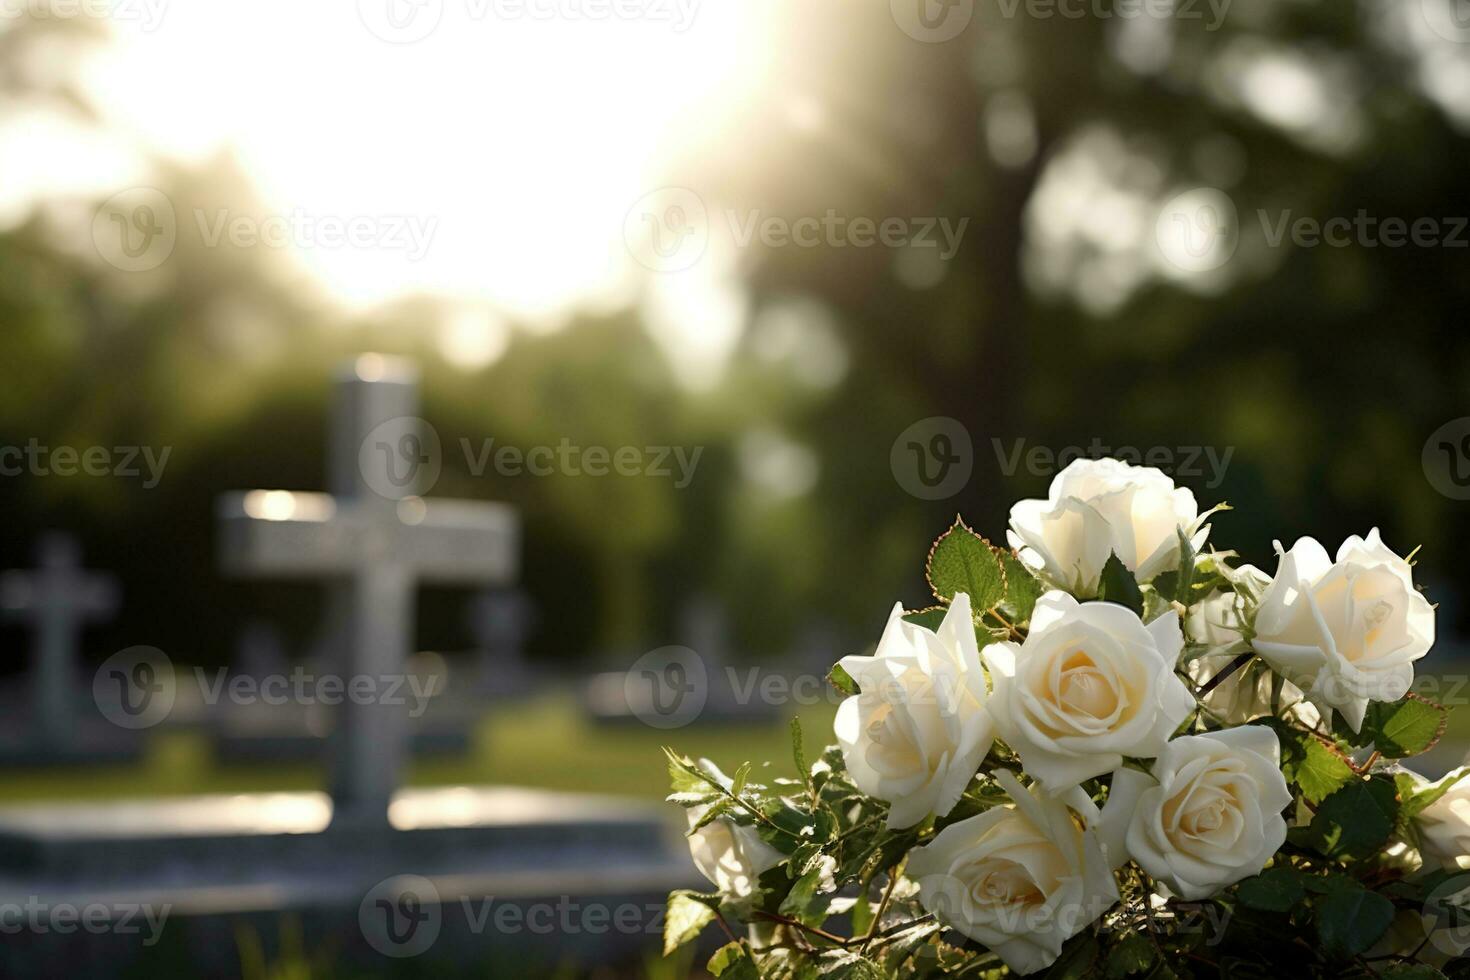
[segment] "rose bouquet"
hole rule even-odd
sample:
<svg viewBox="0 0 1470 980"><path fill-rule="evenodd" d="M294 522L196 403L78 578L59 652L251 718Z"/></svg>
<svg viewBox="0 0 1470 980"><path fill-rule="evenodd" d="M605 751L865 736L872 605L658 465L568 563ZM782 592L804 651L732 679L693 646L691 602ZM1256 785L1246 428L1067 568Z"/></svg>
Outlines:
<svg viewBox="0 0 1470 980"><path fill-rule="evenodd" d="M836 743L809 761L799 725L793 722L794 777L755 782L749 761L727 776L712 763L668 751L673 802L687 808L692 858L715 890L671 894L665 924L666 953L717 927L724 941L707 968L721 978L997 976L1039 973L1059 977L1470 976L1470 767L1430 782L1402 761L1431 749L1445 731L1448 709L1412 692L1416 663L1434 643L1434 609L1414 586L1412 565L1372 533L1346 540L1333 557L1310 537L1281 548L1275 575L1232 563L1233 553L1208 548L1208 513L1161 472L1112 460L1078 460L1056 476L1046 500L1022 500L1011 510L1008 549L995 547L958 521L932 545L926 571L937 604L910 612L896 605L872 655L844 657L828 678L845 694L834 720Z"/></svg>

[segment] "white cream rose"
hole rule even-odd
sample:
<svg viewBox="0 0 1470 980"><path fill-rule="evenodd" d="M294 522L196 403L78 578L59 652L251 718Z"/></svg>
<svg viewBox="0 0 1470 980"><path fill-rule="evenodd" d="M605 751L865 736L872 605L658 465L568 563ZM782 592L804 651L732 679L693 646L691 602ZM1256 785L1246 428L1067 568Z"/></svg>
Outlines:
<svg viewBox="0 0 1470 980"><path fill-rule="evenodd" d="M1015 973L1028 974L1045 968L1057 960L1067 939L1088 927L1116 903L1120 895L1091 825L1097 820L1097 809L1079 788L1062 798L1044 798L1024 788L1012 773L1000 771L993 775L1015 802L947 826L929 844L911 853L906 874L920 885L920 904L946 925L993 950Z"/></svg>
<svg viewBox="0 0 1470 980"><path fill-rule="evenodd" d="M1256 615L1254 649L1276 670L1299 686L1330 720L1332 709L1339 711L1355 732L1360 729L1369 701L1397 701L1407 694L1414 680L1413 662L1423 657L1433 644L1435 627L1432 605L1415 589L1409 564L1383 544L1375 527L1366 538L1350 537L1342 544L1334 563L1316 540L1304 536L1287 552L1276 545L1280 558L1277 574L1264 592Z"/></svg>
<svg viewBox="0 0 1470 980"><path fill-rule="evenodd" d="M1116 862L1128 856L1176 895L1189 902L1208 898L1230 885L1260 872L1285 841L1287 828L1282 812L1293 801L1280 767L1280 747L1276 733L1265 726L1246 726L1173 739L1159 756L1150 775L1127 768L1116 772L1101 822L1102 834L1109 856Z"/></svg>
<svg viewBox="0 0 1470 980"><path fill-rule="evenodd" d="M722 817L712 821L690 835L688 840L694 865L720 891L737 896L745 896L751 893L760 874L786 859L782 853L762 840L754 827L737 825L733 820ZM710 760L700 760L700 766L728 790L734 783ZM690 828L694 827L709 809L706 805L687 809Z"/></svg>
<svg viewBox="0 0 1470 980"><path fill-rule="evenodd" d="M936 632L904 621L902 604L895 606L873 657L848 656L839 663L858 685L860 693L841 702L833 725L849 774L862 792L891 803L887 823L892 830L912 826L932 814L943 816L955 806L993 743L992 722L986 709L987 689L979 654L969 596L958 593Z"/></svg>
<svg viewBox="0 0 1470 980"><path fill-rule="evenodd" d="M997 733L1020 757L1023 767L1049 793L1056 794L1120 767L1125 757L1152 758L1162 751L1170 736L1197 706L1191 692L1174 671L1184 642L1177 615L1171 610L1145 626L1135 612L1110 602L1080 602L1064 592L1052 591L1038 599L1025 643L999 643L986 647L984 656L995 685L989 706Z"/></svg>
<svg viewBox="0 0 1470 980"><path fill-rule="evenodd" d="M1251 649L1244 637L1247 621L1245 596L1238 592L1221 591L1191 605L1187 613L1186 632L1190 641L1205 648L1189 661L1185 672L1195 684L1203 687ZM1276 677L1258 662L1234 671L1200 700L1213 718L1226 725L1240 725L1259 717L1273 714L1273 688ZM1320 714L1296 685L1284 680L1280 692L1281 706L1288 708L1288 715L1315 729L1321 720ZM1245 565L1232 573L1239 589L1249 589L1256 598L1271 582L1270 577L1253 566Z"/></svg>
<svg viewBox="0 0 1470 980"><path fill-rule="evenodd" d="M1176 487L1172 480L1156 468L1134 466L1115 459L1077 459L1061 471L1051 482L1048 498L1020 500L1010 511L1009 542L1023 561L1056 586L1079 595L1096 595L1103 567L1114 552L1142 583L1178 565L1180 529L1191 538L1196 553L1204 543L1209 528L1202 528L1196 500L1191 490Z"/></svg>

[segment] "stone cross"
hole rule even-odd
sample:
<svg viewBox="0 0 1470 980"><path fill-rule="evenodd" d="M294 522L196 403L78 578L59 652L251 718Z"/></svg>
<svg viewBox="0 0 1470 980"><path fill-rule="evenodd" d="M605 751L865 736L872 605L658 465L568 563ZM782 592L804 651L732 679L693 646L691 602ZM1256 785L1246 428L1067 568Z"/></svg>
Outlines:
<svg viewBox="0 0 1470 980"><path fill-rule="evenodd" d="M418 415L417 372L406 361L366 353L348 365L340 377L331 437L328 494L273 490L230 494L220 499L221 560L227 572L258 577L321 578L331 583L329 601L340 667L348 689L338 710L332 741L333 824L368 828L387 825L390 800L400 781L408 740L407 660L413 649L416 588L419 583L507 584L515 579L519 557L519 523L513 509L501 503L422 499L439 468L437 435ZM376 686L373 697L351 697L353 683Z"/></svg>
<svg viewBox="0 0 1470 980"><path fill-rule="evenodd" d="M74 733L72 665L79 651L79 636L86 621L107 618L117 609L119 593L114 579L82 569L80 547L74 538L57 532L42 536L37 549L37 571L7 571L0 578L0 606L9 618L26 619L35 631L30 683L33 724L44 744L61 744Z"/></svg>
<svg viewBox="0 0 1470 980"><path fill-rule="evenodd" d="M701 594L690 601L681 612L679 630L682 645L693 650L708 663L714 665L727 663L729 656L730 628L724 605L711 597Z"/></svg>

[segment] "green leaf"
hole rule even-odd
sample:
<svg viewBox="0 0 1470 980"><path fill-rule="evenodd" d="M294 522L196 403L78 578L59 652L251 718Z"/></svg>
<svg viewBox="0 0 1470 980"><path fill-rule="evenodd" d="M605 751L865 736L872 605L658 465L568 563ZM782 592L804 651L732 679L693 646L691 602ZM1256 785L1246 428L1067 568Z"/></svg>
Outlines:
<svg viewBox="0 0 1470 980"><path fill-rule="evenodd" d="M821 864L801 876L795 883L779 907L780 914L800 921L809 926L818 926L825 920L832 896L819 894L818 890L824 876Z"/></svg>
<svg viewBox="0 0 1470 980"><path fill-rule="evenodd" d="M799 716L793 716L790 725L793 758L798 774L805 783L810 784L810 769L806 760L802 727Z"/></svg>
<svg viewBox="0 0 1470 980"><path fill-rule="evenodd" d="M1470 777L1470 766L1464 766L1452 771L1440 780L1422 787L1406 776L1401 783L1396 776L1396 782L1399 787L1404 819L1411 819L1442 798L1463 779Z"/></svg>
<svg viewBox="0 0 1470 980"><path fill-rule="evenodd" d="M1192 605L1196 556L1191 539L1183 528L1175 528L1179 541L1179 563L1175 588L1174 599L1186 606Z"/></svg>
<svg viewBox="0 0 1470 980"><path fill-rule="evenodd" d="M851 951L840 950L826 953L822 956L820 976L838 978L842 980L886 980L885 974L880 967L871 961Z"/></svg>
<svg viewBox="0 0 1470 980"><path fill-rule="evenodd" d="M1399 809L1397 788L1391 780L1376 778L1354 782L1334 793L1323 801L1310 825L1308 836L1313 846L1326 856L1338 859L1363 858L1379 853L1393 833Z"/></svg>
<svg viewBox="0 0 1470 980"><path fill-rule="evenodd" d="M1448 721L1448 709L1429 701L1411 695L1402 700L1390 703L1376 702L1370 704L1360 730L1360 736L1364 742L1372 741L1376 750L1387 758L1403 758L1419 754L1433 747L1442 737Z"/></svg>
<svg viewBox="0 0 1470 980"><path fill-rule="evenodd" d="M1155 962L1156 950L1151 941L1139 933L1128 933L1114 946L1108 951L1105 967L1106 975L1113 980L1119 980L1126 976L1145 971Z"/></svg>
<svg viewBox="0 0 1470 980"><path fill-rule="evenodd" d="M937 632L948 610L943 606L934 606L914 611L906 611L903 617L904 621L924 628L933 632Z"/></svg>
<svg viewBox="0 0 1470 980"><path fill-rule="evenodd" d="M669 896L664 924L663 953L666 957L685 944L694 940L715 917L715 908L691 892L681 890L672 892Z"/></svg>
<svg viewBox="0 0 1470 980"><path fill-rule="evenodd" d="M1306 891L1299 872L1288 866L1268 870L1257 876L1242 881L1238 887L1238 894L1241 901L1247 907L1261 911L1284 913L1289 911L1306 898Z"/></svg>
<svg viewBox="0 0 1470 980"><path fill-rule="evenodd" d="M710 959L706 968L711 975L729 980L761 980L755 963L742 943L732 942L720 948Z"/></svg>
<svg viewBox="0 0 1470 980"><path fill-rule="evenodd" d="M722 796L710 805L689 829L686 836L691 836L711 823L727 815L734 805L730 798Z"/></svg>
<svg viewBox="0 0 1470 980"><path fill-rule="evenodd" d="M859 693L858 685L840 664L833 665L827 677L828 681L843 694L847 696L853 696Z"/></svg>
<svg viewBox="0 0 1470 980"><path fill-rule="evenodd" d="M1331 958L1346 959L1356 956L1373 946L1386 933L1393 920L1396 911L1391 901L1382 895L1362 889L1336 891L1323 899L1317 910L1317 930L1325 953Z"/></svg>
<svg viewBox="0 0 1470 980"><path fill-rule="evenodd" d="M1044 980L1080 980L1091 972L1099 954L1099 947L1096 937L1089 933L1083 933L1070 940L1064 948L1061 955L1044 976Z"/></svg>
<svg viewBox="0 0 1470 980"><path fill-rule="evenodd" d="M874 912L867 888L863 887L859 892L850 912L850 918L853 936L863 935L868 931L874 920Z"/></svg>
<svg viewBox="0 0 1470 980"><path fill-rule="evenodd" d="M1297 785L1308 802L1315 805L1357 778L1356 774L1341 755L1310 733L1279 723L1271 725L1278 735L1282 751L1282 771L1287 780Z"/></svg>
<svg viewBox="0 0 1470 980"><path fill-rule="evenodd" d="M1100 599L1125 606L1141 616L1143 612L1143 596L1133 573L1127 569L1114 552L1105 564L1101 574L1099 593Z"/></svg>
<svg viewBox="0 0 1470 980"><path fill-rule="evenodd" d="M969 594L972 608L976 613L992 608L1006 598L1005 575L999 558L994 548L957 517L954 525L937 539L931 549L927 565L927 577L933 593L941 603L950 603L958 592Z"/></svg>
<svg viewBox="0 0 1470 980"><path fill-rule="evenodd" d="M752 767L751 763L748 761L741 764L734 775L729 794L738 798L744 790Z"/></svg>
<svg viewBox="0 0 1470 980"><path fill-rule="evenodd" d="M1011 622L1018 625L1030 619L1036 602L1043 593L1042 585L1032 572L1010 551L1000 550L999 555L1005 578L1005 596L1003 608Z"/></svg>
<svg viewBox="0 0 1470 980"><path fill-rule="evenodd" d="M688 801L695 796L702 797L722 794L723 790L713 778L701 770L693 761L682 756L666 746L664 750L668 763L668 770L671 782L670 802L678 802L688 805Z"/></svg>

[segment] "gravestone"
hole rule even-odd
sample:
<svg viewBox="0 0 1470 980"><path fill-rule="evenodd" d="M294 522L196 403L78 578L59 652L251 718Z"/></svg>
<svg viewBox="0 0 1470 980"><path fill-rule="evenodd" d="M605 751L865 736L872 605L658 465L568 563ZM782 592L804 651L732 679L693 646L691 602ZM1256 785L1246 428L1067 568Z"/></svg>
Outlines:
<svg viewBox="0 0 1470 980"><path fill-rule="evenodd" d="M136 739L127 736L113 737L113 730L84 699L86 692L75 684L74 668L81 654L81 637L86 624L111 618L119 606L119 588L112 577L83 569L80 545L73 537L54 531L39 539L36 570L9 570L0 575L0 609L8 619L26 623L33 639L25 701L8 711L0 741L0 762L7 764L45 764L92 761L119 761L136 757L140 749Z"/></svg>
<svg viewBox="0 0 1470 980"><path fill-rule="evenodd" d="M398 790L408 734L403 714L378 704L343 704L334 735L331 793L261 793L123 802L0 807L0 906L168 907L198 971L231 976L240 968L233 938L242 922L263 931L277 929L282 912L301 922L308 948L338 948L349 961L385 968L393 957L420 954L413 928L383 921L381 909L412 907L435 919L425 970L527 956L533 947L553 964L573 954L589 965L659 948L658 922L650 917L638 929L583 929L498 933L471 912L487 904L660 908L669 889L698 884L673 815L663 807L603 797L482 786ZM515 513L501 505L379 496L344 468L333 481L334 494L275 491L230 495L220 507L225 567L243 574L334 578L338 584L348 670L362 674L402 673L411 647L416 582L509 582L518 563ZM32 935L24 946L0 943L0 976L41 963L54 972L83 963L89 976L120 975L148 955L141 939L112 930L104 935ZM347 417L370 446L385 421L411 436L416 408L408 367L374 359L358 362L344 383L358 409ZM405 879L420 883L407 893L397 883Z"/></svg>
<svg viewBox="0 0 1470 980"><path fill-rule="evenodd" d="M679 616L679 645L657 646L637 657L626 669L595 674L586 684L582 698L585 712L595 723L619 725L645 725L657 728L679 727L696 722L711 724L776 724L784 718L788 705L772 703L764 698L761 680L771 669L760 665L736 666L730 654L731 627L724 606L709 596L697 596L688 602Z"/></svg>
<svg viewBox="0 0 1470 980"><path fill-rule="evenodd" d="M363 354L341 375L331 443L330 494L257 489L221 500L222 564L228 572L246 576L318 578L330 582L330 610L336 629L338 668L350 684L361 677L402 685L413 649L415 594L419 583L508 583L514 579L518 562L519 521L507 506L488 502L427 499L420 497L439 461L419 412L416 372L404 361ZM400 777L409 737L408 704L387 696L344 699L336 715L331 750L335 822L381 824Z"/></svg>
<svg viewBox="0 0 1470 980"><path fill-rule="evenodd" d="M525 656L525 643L534 623L536 614L530 598L520 589L496 589L485 591L472 600L469 610L470 625L475 638L478 663L477 687L481 692L496 697L519 695L532 688L534 676Z"/></svg>

